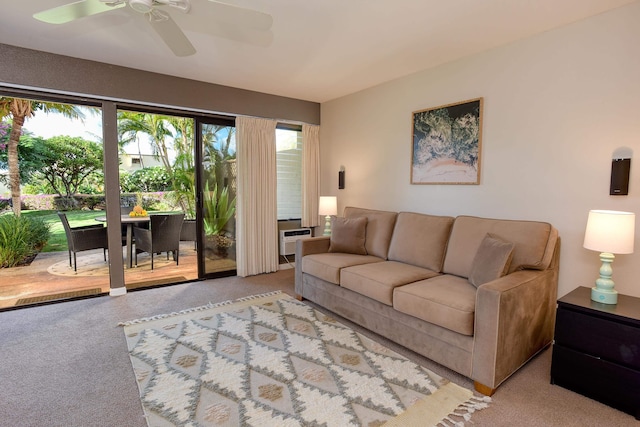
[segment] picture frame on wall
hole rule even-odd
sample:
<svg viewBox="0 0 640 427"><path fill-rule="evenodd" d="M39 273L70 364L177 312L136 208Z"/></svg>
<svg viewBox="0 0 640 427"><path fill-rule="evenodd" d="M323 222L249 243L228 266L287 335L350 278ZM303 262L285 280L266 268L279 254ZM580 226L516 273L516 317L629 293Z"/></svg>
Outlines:
<svg viewBox="0 0 640 427"><path fill-rule="evenodd" d="M480 166L481 150L483 97L413 112L412 117L412 141L411 184L473 184L478 185L480 181Z"/></svg>

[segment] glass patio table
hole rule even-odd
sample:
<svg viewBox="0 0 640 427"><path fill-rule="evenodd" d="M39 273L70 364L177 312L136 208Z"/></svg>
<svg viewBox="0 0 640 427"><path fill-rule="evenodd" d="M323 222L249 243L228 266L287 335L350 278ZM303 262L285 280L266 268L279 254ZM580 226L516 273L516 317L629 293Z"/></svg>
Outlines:
<svg viewBox="0 0 640 427"><path fill-rule="evenodd" d="M132 268L132 228L134 224L138 223L142 223L149 222L150 220L149 216L139 217L132 217L128 215L121 215L121 223L126 226L126 257L125 261L128 268ZM106 216L95 217L96 221L102 222L106 222Z"/></svg>

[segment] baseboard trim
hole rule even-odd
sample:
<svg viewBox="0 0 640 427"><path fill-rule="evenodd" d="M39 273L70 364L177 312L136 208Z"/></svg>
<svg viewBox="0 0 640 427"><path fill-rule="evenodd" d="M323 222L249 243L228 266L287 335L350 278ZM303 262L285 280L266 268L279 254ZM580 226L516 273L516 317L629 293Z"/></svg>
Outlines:
<svg viewBox="0 0 640 427"><path fill-rule="evenodd" d="M121 296L126 294L127 292L127 290L125 286L121 286L123 287L113 288L111 288L109 294L111 296Z"/></svg>

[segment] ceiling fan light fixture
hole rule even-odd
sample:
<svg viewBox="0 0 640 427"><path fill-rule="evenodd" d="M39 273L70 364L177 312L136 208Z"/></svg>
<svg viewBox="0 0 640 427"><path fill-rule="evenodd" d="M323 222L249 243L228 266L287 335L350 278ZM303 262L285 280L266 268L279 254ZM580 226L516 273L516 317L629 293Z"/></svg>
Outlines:
<svg viewBox="0 0 640 427"><path fill-rule="evenodd" d="M129 0L129 6L136 11L142 13L147 13L151 12L152 9L153 11L153 0Z"/></svg>

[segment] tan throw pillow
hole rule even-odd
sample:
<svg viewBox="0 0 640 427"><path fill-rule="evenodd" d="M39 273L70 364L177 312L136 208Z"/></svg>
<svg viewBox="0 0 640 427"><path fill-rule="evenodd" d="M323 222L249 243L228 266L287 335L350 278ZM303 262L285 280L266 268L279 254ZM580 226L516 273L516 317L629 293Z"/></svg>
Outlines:
<svg viewBox="0 0 640 427"><path fill-rule="evenodd" d="M365 242L365 237L367 221L367 217L348 218L332 217L331 222L331 232L329 252L336 252L366 255Z"/></svg>
<svg viewBox="0 0 640 427"><path fill-rule="evenodd" d="M477 287L483 284L499 278L505 275L509 269L513 253L514 243L506 242L488 233L484 238L479 247L474 258L468 280L471 284Z"/></svg>

